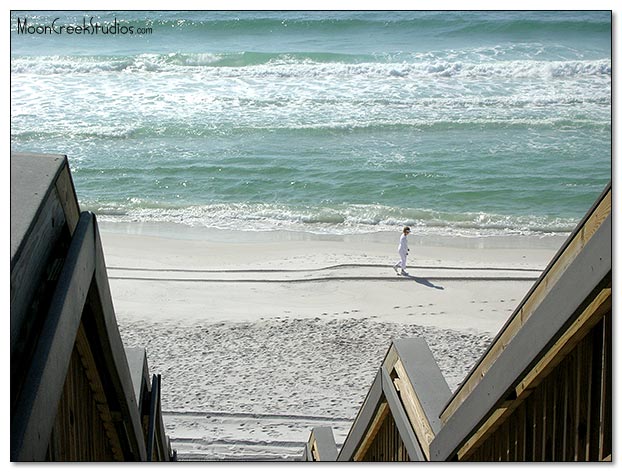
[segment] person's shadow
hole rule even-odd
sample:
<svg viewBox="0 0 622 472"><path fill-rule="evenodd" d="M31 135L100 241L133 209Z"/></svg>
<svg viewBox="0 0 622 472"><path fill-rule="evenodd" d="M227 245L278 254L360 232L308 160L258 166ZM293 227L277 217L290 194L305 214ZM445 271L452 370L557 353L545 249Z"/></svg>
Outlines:
<svg viewBox="0 0 622 472"><path fill-rule="evenodd" d="M435 285L427 279L420 277L416 277L412 275L408 274L404 274L403 277L408 278L415 281L415 282L425 286L428 287L437 289L442 290L444 290L444 287Z"/></svg>

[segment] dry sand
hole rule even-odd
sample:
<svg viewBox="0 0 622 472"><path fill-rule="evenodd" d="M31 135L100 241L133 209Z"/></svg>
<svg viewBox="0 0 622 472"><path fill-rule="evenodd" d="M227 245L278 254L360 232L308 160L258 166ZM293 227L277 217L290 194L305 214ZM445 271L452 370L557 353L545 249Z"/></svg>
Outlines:
<svg viewBox="0 0 622 472"><path fill-rule="evenodd" d="M122 337L127 347L146 347L150 371L162 374L164 419L167 431L181 460L286 460L298 457L313 426L332 426L338 446L344 440L392 339L418 336L426 339L452 391L456 389L564 241L563 237L516 236L476 238L410 235L409 277L398 277L390 266L396 262L399 232L337 236L284 232L236 232L157 224L117 224L102 222L100 226L113 300Z"/></svg>

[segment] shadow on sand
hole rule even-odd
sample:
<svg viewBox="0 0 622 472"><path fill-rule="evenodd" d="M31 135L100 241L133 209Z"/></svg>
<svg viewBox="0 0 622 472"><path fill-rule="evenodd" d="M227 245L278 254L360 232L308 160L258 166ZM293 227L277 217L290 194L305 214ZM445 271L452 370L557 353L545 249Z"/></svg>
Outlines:
<svg viewBox="0 0 622 472"><path fill-rule="evenodd" d="M403 274L402 277L410 279L418 283L427 287L433 288L441 290L444 290L444 287L435 285L427 279L426 278L418 277L408 274Z"/></svg>

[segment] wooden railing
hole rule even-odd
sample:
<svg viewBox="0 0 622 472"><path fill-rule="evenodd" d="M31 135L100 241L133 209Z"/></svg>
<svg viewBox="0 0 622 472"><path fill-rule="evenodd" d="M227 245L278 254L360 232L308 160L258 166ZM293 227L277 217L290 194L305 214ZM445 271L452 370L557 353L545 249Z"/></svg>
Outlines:
<svg viewBox="0 0 622 472"><path fill-rule="evenodd" d="M131 371L118 328L111 297L99 231L95 214L80 211L66 155L11 153L11 428L10 447L11 461L143 461L147 459L146 432L142 425L144 392L148 391L148 371L143 349ZM158 377L154 415L154 441L149 460L169 460L171 456L161 417L160 402L160 382Z"/></svg>
<svg viewBox="0 0 622 472"><path fill-rule="evenodd" d="M161 398L162 382L161 375L157 374L152 376L148 423L147 444L147 461L160 461L167 458L170 458L172 453L165 432L162 418L161 403Z"/></svg>
<svg viewBox="0 0 622 472"><path fill-rule="evenodd" d="M315 427L312 431L309 439L304 449L302 460L305 461L335 461L337 457L338 451L332 431L331 427Z"/></svg>
<svg viewBox="0 0 622 472"><path fill-rule="evenodd" d="M338 461L407 460L429 460L429 444L440 427L439 415L442 408L450 396L451 392L426 342L422 339L415 338L393 341L338 456Z"/></svg>
<svg viewBox="0 0 622 472"><path fill-rule="evenodd" d="M94 215L82 212L72 239L33 358L24 379L28 386L20 397L13 413L11 445L13 460L44 460L56 417L55 412L63 391L74 342L83 326L82 319L85 308L100 311L102 316L93 318L84 329L88 331L98 325L101 337L98 342L109 345L105 361L118 375L110 379L119 395L118 413L125 420L119 430L126 431L125 438L128 454L136 460L145 460L144 441L139 441L141 429L129 372L115 318L103 263L103 255ZM91 298L97 298L97 306L88 307Z"/></svg>
<svg viewBox="0 0 622 472"><path fill-rule="evenodd" d="M608 461L612 454L612 248L611 187L610 184L565 243L457 391L451 394L424 340L399 340L393 342L340 451L337 461Z"/></svg>
<svg viewBox="0 0 622 472"><path fill-rule="evenodd" d="M610 310L610 297L612 266L611 186L609 186L567 241L517 309L463 384L456 392L441 414L443 427L435 439L431 457L435 460L460 460L504 422L514 409L518 407L564 358ZM603 392L602 402L606 402L607 392Z"/></svg>
<svg viewBox="0 0 622 472"><path fill-rule="evenodd" d="M15 461L69 460L147 460L147 452L129 369L114 313L95 215L84 211L76 225L33 356L33 360L24 374L24 387L12 411L11 428L11 458ZM93 408L105 433L98 452L84 452L94 449L95 433L87 428L77 435L76 429L84 426L67 426L58 414L58 408L66 403L67 412ZM159 404L159 380L154 391L157 395L156 411L152 414L159 453L148 457L168 460L171 452L163 449L166 444ZM66 383L76 384L82 378L87 379L80 391ZM103 371L115 373L103 379L99 373Z"/></svg>

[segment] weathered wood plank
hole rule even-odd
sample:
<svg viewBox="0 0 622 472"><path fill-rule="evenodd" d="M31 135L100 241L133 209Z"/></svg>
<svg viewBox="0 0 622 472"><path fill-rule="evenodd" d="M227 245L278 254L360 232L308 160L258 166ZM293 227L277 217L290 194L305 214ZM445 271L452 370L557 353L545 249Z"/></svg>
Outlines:
<svg viewBox="0 0 622 472"><path fill-rule="evenodd" d="M19 351L16 347L24 338L27 333L22 333L24 325L28 320L28 316L32 301L44 278L47 264L62 233L63 211L59 201L52 192L47 199L42 202L42 211L34 222L26 240L21 244L19 254L11 260L10 303L11 316L10 321L11 356L20 356Z"/></svg>
<svg viewBox="0 0 622 472"><path fill-rule="evenodd" d="M91 351L87 337L82 324L80 324L76 338L76 348L83 366L86 378L87 378L94 402L97 404L99 416L107 435L114 458L120 461L124 459L120 442L116 429L112 420L112 416L108 407L108 400L105 394L105 390L98 372L98 367Z"/></svg>
<svg viewBox="0 0 622 472"><path fill-rule="evenodd" d="M78 221L80 212L77 198L71 177L68 164L68 162L61 170L55 183L55 187L57 192L60 203L63 209L66 221L70 234L73 234Z"/></svg>
<svg viewBox="0 0 622 472"><path fill-rule="evenodd" d="M429 460L429 445L435 437L435 435L429 422L425 411L420 403L416 393L408 380L408 376L400 359L398 359L394 367L398 376L394 381L396 387L400 393L400 397L415 433L426 458Z"/></svg>
<svg viewBox="0 0 622 472"><path fill-rule="evenodd" d="M612 315L608 314L604 319L604 328L603 333L604 337L603 348L603 376L601 388L601 398L603 398L601 412L601 423L599 457L604 458L611 455L612 439L612 343Z"/></svg>
<svg viewBox="0 0 622 472"><path fill-rule="evenodd" d="M388 404L384 400L379 406L377 411L373 419L366 432L365 436L362 440L360 445L354 455L353 460L356 462L362 460L375 439L389 412Z"/></svg>
<svg viewBox="0 0 622 472"><path fill-rule="evenodd" d="M401 380L407 380L410 385L411 392L416 392L416 398L429 428L434 435L442 426L440 415L446 403L451 397L451 391L426 341L422 338L395 339L393 343L402 367ZM392 369L387 368L387 372L392 372ZM397 365L397 359L392 365Z"/></svg>
<svg viewBox="0 0 622 472"><path fill-rule="evenodd" d="M605 314L611 310L611 289L607 288L602 290L586 308L573 324L569 327L567 331L551 348L517 386L516 391L516 401L521 402L530 391L535 389L565 357L587 334L602 318ZM487 436L492 433L492 429L495 424L503 421L512 413L512 409L505 408L494 412L480 428L465 444L459 451L458 456L461 460L469 456L469 450L478 447ZM545 454L544 445L539 446L534 443L535 455L541 457ZM546 441L545 433L534 429L537 436L534 440L542 443ZM537 407L542 409L542 416L546 417L545 404ZM550 445L548 455L550 461L553 453ZM549 416L553 413L554 402L551 403ZM550 418L549 420L549 434L553 432ZM550 435L547 440L551 446L553 440ZM538 428L538 424L536 420L533 427ZM547 426L543 423L542 428L546 431ZM536 457L534 460L543 460ZM539 401L534 405L539 405ZM543 399L542 403L546 403Z"/></svg>
<svg viewBox="0 0 622 472"><path fill-rule="evenodd" d="M601 420L601 409L602 395L601 386L604 373L603 356L603 344L604 320L601 320L593 330L592 336L593 340L592 368L591 389L592 393L590 405L590 420L588 428L588 439L589 455L588 460L597 462L600 458L599 453L599 435Z"/></svg>
<svg viewBox="0 0 622 472"><path fill-rule="evenodd" d="M146 450L137 400L134 393L132 379L115 315L107 274L103 250L96 218L93 214L95 256L95 268L94 275L96 283L95 285L100 303L95 305L95 309L101 309L100 316L96 316L94 320L97 327L98 338L107 367L110 371L116 373L111 378L117 397L120 401L121 415L125 418L124 425L127 432L127 440L130 444L129 449L134 456L134 460L144 461L146 457Z"/></svg>
<svg viewBox="0 0 622 472"><path fill-rule="evenodd" d="M381 369L379 369L375 377L363 403L342 446L337 461L348 461L353 460L354 455L359 445L363 439L369 425L375 416L377 406L379 405L382 394Z"/></svg>
<svg viewBox="0 0 622 472"><path fill-rule="evenodd" d="M381 370L382 386L382 390L389 406L391 413L403 442L408 452L410 459L414 461L425 461L426 458L413 431L407 415L396 391L391 378L389 374L383 366Z"/></svg>
<svg viewBox="0 0 622 472"><path fill-rule="evenodd" d="M602 318L605 314L611 310L611 288L606 288L601 291L574 322L566 332L556 341L552 347L538 362L535 366L516 387L516 393L519 397L527 388L534 388L538 385L539 379L543 379L565 357Z"/></svg>

